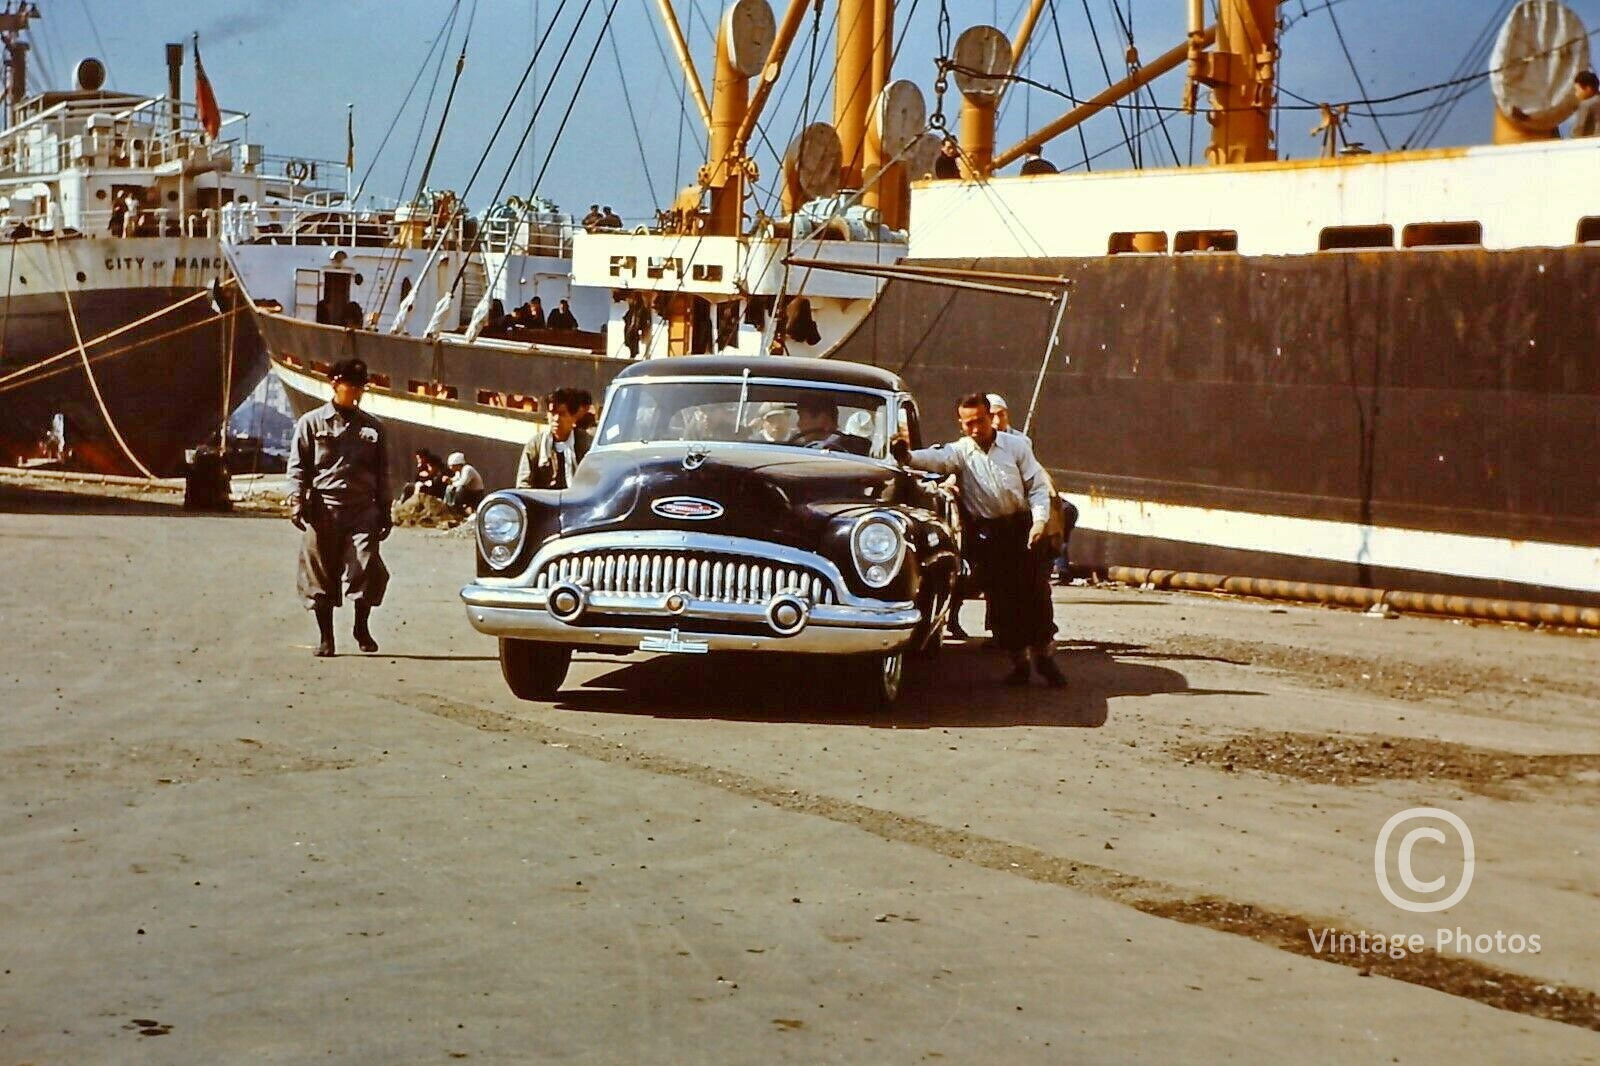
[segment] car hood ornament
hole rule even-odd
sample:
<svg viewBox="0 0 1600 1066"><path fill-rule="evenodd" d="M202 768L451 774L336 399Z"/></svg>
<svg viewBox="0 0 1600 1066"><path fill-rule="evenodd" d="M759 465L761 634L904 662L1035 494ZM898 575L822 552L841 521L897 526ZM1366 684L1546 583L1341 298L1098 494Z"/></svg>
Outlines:
<svg viewBox="0 0 1600 1066"><path fill-rule="evenodd" d="M692 471L697 469L704 464L709 454L709 449L703 444L691 444L682 462L683 470Z"/></svg>

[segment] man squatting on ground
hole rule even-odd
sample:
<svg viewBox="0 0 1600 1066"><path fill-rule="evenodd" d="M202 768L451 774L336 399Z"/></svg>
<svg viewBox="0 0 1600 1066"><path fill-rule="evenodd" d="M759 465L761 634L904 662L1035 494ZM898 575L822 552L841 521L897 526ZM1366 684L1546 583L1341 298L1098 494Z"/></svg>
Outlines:
<svg viewBox="0 0 1600 1066"><path fill-rule="evenodd" d="M992 629L997 643L1012 656L1013 670L1004 680L1009 686L1028 683L1030 653L1034 669L1053 687L1067 681L1051 657L1055 629L1049 581L1051 563L1047 531L1054 488L1025 436L996 430L987 396L978 392L959 400L957 413L963 436L956 442L913 451L897 441L896 458L916 469L957 476L964 507L972 522L965 532L973 568L990 602Z"/></svg>
<svg viewBox="0 0 1600 1066"><path fill-rule="evenodd" d="M302 533L296 587L306 607L315 613L319 629L318 658L334 655L333 611L342 601L341 591L351 599L355 613L353 634L361 651L370 653L379 650L368 629L371 609L381 604L389 577L378 547L391 531L385 433L381 421L358 408L368 377L365 363L353 358L334 365L329 375L333 391L332 401L303 415L296 423L286 474L290 492L290 519Z"/></svg>

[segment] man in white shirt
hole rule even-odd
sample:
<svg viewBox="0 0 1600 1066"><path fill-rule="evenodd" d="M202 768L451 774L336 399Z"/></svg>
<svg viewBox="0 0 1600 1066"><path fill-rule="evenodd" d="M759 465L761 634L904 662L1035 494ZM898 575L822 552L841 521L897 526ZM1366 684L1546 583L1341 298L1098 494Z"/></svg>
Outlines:
<svg viewBox="0 0 1600 1066"><path fill-rule="evenodd" d="M485 485L480 473L466 461L464 453L458 451L450 454L446 462L450 475L445 491L444 502L453 509L460 511L470 511L485 496Z"/></svg>
<svg viewBox="0 0 1600 1066"><path fill-rule="evenodd" d="M992 607L991 625L997 644L1012 655L1013 669L1004 682L1009 685L1025 685L1030 677L1030 654L1033 668L1052 687L1067 683L1051 657L1055 630L1049 584L1050 556L1046 531L1054 488L1025 436L997 431L987 395L976 392L958 402L958 421L964 436L950 444L911 451L901 444L895 452L903 463L918 469L957 476L965 511L972 519L964 533L973 566Z"/></svg>
<svg viewBox="0 0 1600 1066"><path fill-rule="evenodd" d="M1013 429L1011 422L1007 401L999 394L990 392L987 396L995 428L998 432L1022 435L1020 430Z"/></svg>

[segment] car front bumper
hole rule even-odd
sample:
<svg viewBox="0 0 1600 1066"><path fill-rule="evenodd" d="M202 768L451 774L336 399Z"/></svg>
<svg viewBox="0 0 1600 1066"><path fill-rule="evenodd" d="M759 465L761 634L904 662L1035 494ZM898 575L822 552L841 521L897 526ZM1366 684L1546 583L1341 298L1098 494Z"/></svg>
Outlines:
<svg viewBox="0 0 1600 1066"><path fill-rule="evenodd" d="M808 604L803 626L787 636L774 630L769 604L696 601L685 597L587 593L581 612L565 621L549 607L552 590L472 584L460 590L469 621L479 632L499 637L584 646L626 647L644 651L691 652L744 650L812 654L861 654L899 651L909 646L922 615L913 603L886 603L882 605Z"/></svg>

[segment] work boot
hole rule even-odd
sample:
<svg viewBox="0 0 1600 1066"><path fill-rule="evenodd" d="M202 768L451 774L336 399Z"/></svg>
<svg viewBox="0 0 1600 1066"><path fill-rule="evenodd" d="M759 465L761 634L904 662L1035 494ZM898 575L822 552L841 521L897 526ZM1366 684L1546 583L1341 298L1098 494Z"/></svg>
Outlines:
<svg viewBox="0 0 1600 1066"><path fill-rule="evenodd" d="M1053 659L1045 656L1040 656L1034 660L1034 668L1050 687L1057 688L1067 686L1067 679Z"/></svg>
<svg viewBox="0 0 1600 1066"><path fill-rule="evenodd" d="M331 657L335 655L335 643L333 621L333 608L331 604L319 603L314 609L319 631L319 642L313 653L315 657Z"/></svg>
<svg viewBox="0 0 1600 1066"><path fill-rule="evenodd" d="M1030 674L1029 662L1025 654L1019 657L1014 655L1012 669L1002 680L1003 685L1011 687L1020 687L1029 684Z"/></svg>
<svg viewBox="0 0 1600 1066"><path fill-rule="evenodd" d="M363 652L368 654L377 652L379 648L372 636L369 627L369 621L371 610L370 605L358 603L355 607L355 619L353 629L353 633L359 649Z"/></svg>

